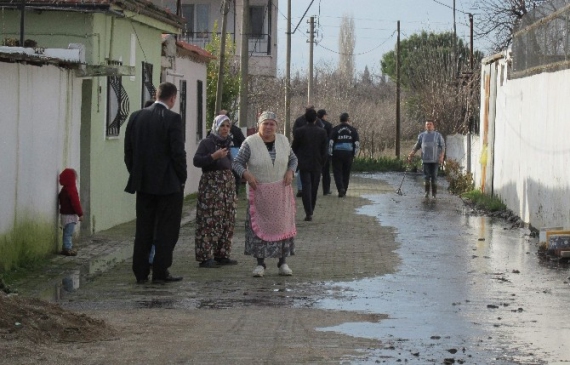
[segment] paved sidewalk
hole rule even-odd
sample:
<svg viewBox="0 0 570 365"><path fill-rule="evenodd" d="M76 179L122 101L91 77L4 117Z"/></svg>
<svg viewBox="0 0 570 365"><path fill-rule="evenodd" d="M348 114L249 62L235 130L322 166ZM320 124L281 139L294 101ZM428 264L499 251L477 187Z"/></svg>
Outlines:
<svg viewBox="0 0 570 365"><path fill-rule="evenodd" d="M132 257L135 228L135 220L128 222L97 233L93 235L80 237L74 244L74 249L78 250L78 255L74 257L69 257L57 254L50 259L42 266L9 285L10 289L23 295L37 297L51 301L58 299L58 294L62 285L62 280L68 279L75 280L88 280L111 269L120 263ZM182 227L195 220L195 200L190 199L185 201L181 223Z"/></svg>
<svg viewBox="0 0 570 365"><path fill-rule="evenodd" d="M339 199L336 194L323 196L320 188L313 222L303 222L304 214L301 198L297 198L297 233L296 243L298 255L291 257L294 272L300 275L296 278L323 280L347 279L390 272L399 261L390 254L394 250L392 228L379 226L373 217L366 217L355 213L356 209L368 202L362 195L369 194L395 193L394 188L386 183L361 176L353 176L347 196ZM86 282L113 268L118 264L131 259L135 227L135 220L81 239L75 245L79 254L75 257L55 255L42 268L11 284L11 288L26 296L31 296L53 301L59 300L65 286L73 285L72 289L77 289ZM212 280L212 273L207 270L197 270L198 264L193 260L194 240L195 200L187 200L184 205L181 234L175 253L174 272L196 280ZM254 258L243 256L245 199L242 191L238 204L232 257L236 258L248 268L239 270L244 277L249 277L254 266Z"/></svg>

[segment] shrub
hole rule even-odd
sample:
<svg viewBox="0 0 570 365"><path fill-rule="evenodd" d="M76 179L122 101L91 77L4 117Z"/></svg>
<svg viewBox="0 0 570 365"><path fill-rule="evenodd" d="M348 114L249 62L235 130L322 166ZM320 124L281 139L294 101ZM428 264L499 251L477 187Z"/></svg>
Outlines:
<svg viewBox="0 0 570 365"><path fill-rule="evenodd" d="M461 194L472 190L474 186L473 175L469 172L464 173L460 165L457 161L453 160L446 160L445 165L446 180L448 181L449 185L448 189L451 193L456 194Z"/></svg>

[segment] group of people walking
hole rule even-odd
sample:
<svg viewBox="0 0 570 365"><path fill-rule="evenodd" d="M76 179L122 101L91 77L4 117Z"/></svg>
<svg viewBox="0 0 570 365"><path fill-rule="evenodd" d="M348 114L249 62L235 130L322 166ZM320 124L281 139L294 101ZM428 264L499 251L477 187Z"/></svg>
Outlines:
<svg viewBox="0 0 570 365"><path fill-rule="evenodd" d="M231 257L239 183L243 178L247 183L247 198L245 224L245 254L255 257L253 276L262 277L267 269L266 259L276 258L279 275L290 276L293 272L286 262L286 258L295 254L296 216L295 196L292 185L296 170L302 186L301 193L306 221L312 221L321 177L323 175L323 195L330 195L330 161L332 165L335 183L340 199L346 195L352 163L360 148L358 132L350 123L349 114L340 114L340 123L334 127L327 121L327 111L309 106L302 117L294 123L292 144L280 131L279 120L273 112L267 111L260 114L257 121L257 132L245 138L224 110L215 117L210 134L200 142L193 159L193 165L202 169L196 208L195 256L200 268L217 268L238 263ZM161 283L183 280L169 272L174 248L179 237L184 187L187 176L187 165L181 116L170 110L175 103L177 95L176 85L166 82L158 86L156 102L132 114L127 124L124 152L129 178L125 191L136 194L136 212L137 218L132 267L138 284L147 283L152 271L152 282ZM154 245L155 255L153 262L148 259Z"/></svg>

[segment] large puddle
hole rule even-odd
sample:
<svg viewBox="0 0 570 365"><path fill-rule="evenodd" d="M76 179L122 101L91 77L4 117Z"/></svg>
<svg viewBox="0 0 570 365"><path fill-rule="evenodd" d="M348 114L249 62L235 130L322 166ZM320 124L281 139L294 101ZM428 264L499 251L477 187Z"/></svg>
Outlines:
<svg viewBox="0 0 570 365"><path fill-rule="evenodd" d="M398 273L353 282L331 283L331 296L317 303L318 308L387 314L390 318L379 323L349 323L319 330L340 332L352 336L379 339L379 349L372 351L367 361L354 363L392 363L399 361L410 363L529 364L570 363L570 348L566 344L570 329L566 316L570 295L567 263L545 262L537 255L536 239L529 238L525 229L513 229L504 221L466 214L462 205L445 193L436 202L423 200L421 178L408 179L403 188L405 195L389 194L364 196L373 203L359 209L358 213L376 217L382 225L394 227L397 232L397 240L401 245L397 252L403 258ZM370 175L385 180L397 189L403 175L396 174Z"/></svg>

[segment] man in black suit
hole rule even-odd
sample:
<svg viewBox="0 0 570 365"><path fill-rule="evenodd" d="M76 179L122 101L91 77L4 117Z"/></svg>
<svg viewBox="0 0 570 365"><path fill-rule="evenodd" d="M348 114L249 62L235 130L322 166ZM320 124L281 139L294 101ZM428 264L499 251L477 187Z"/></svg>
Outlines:
<svg viewBox="0 0 570 365"><path fill-rule="evenodd" d="M182 211L184 187L187 177L187 169L182 120L180 115L169 110L174 106L177 95L176 85L167 82L159 85L157 93L157 101L149 107L135 112L130 116L125 133L124 158L129 177L125 192L136 194L136 215L137 215L132 267L138 284L146 283L150 272L149 255L154 240L155 252L152 280L156 283L160 283L183 280L181 277L172 276L167 269L172 265L173 251L179 236Z"/></svg>
<svg viewBox="0 0 570 365"><path fill-rule="evenodd" d="M297 155L301 181L303 187L302 192L302 198L304 209L306 214L305 221L311 221L316 202L321 173L328 149L328 138L325 129L316 125L317 113L314 109L307 109L305 115L306 125L295 130L292 145L293 152Z"/></svg>

